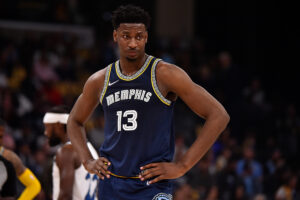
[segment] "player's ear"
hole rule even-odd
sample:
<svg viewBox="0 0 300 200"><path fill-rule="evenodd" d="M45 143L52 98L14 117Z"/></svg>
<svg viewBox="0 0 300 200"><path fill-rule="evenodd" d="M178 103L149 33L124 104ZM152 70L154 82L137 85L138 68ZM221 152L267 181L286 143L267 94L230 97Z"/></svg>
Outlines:
<svg viewBox="0 0 300 200"><path fill-rule="evenodd" d="M113 32L113 38L114 42L117 42L117 31L115 29Z"/></svg>

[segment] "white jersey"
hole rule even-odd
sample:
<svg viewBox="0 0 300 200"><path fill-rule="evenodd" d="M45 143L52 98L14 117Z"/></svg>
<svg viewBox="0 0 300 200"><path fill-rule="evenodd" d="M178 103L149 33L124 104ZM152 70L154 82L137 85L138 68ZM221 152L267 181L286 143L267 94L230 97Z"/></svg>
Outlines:
<svg viewBox="0 0 300 200"><path fill-rule="evenodd" d="M75 170L74 179L72 199L75 200L97 200L97 188L98 176L95 174L91 174L87 172L82 164ZM52 167L53 187L53 200L57 200L59 195L60 185L60 176L59 169L56 163L54 157L53 169ZM98 155L96 151L89 141L87 144L90 151L94 159L98 159ZM69 142L65 144L70 144L70 142Z"/></svg>

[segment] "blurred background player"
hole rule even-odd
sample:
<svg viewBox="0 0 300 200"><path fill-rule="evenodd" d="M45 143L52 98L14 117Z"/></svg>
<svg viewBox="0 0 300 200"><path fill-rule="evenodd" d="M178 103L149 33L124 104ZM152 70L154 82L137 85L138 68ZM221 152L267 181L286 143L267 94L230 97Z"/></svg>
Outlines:
<svg viewBox="0 0 300 200"><path fill-rule="evenodd" d="M97 175L90 174L86 171L81 163L78 155L69 141L66 130L66 125L69 114L66 106L55 106L50 111L45 114L43 121L45 129L45 134L49 140L49 145L52 146L61 145L57 151L54 159L52 175L53 183L53 200L66 200L70 199L77 200L81 200L85 199L92 200L97 199L96 189L98 180ZM92 153L93 156L96 160L98 157L97 152L89 142L87 144L89 149Z"/></svg>
<svg viewBox="0 0 300 200"><path fill-rule="evenodd" d="M34 198L39 193L41 189L41 185L39 181L29 168L26 168L21 160L17 154L12 151L8 149L4 148L2 139L5 131L5 123L1 118L0 121L0 156L1 156L12 164L13 167L17 176L20 181L25 187L25 188L21 194L18 198L18 200L29 200ZM0 195L6 196L15 195L14 189L15 185L14 180L10 180L6 180L6 182L11 182L9 188L10 191L9 194L2 194L2 190L0 190L1 191ZM6 178L12 179L16 176L13 175L14 172L9 172L10 176ZM1 179L3 175L1 169L1 177L0 175ZM7 172L11 170L7 168ZM3 190L6 188L2 188Z"/></svg>

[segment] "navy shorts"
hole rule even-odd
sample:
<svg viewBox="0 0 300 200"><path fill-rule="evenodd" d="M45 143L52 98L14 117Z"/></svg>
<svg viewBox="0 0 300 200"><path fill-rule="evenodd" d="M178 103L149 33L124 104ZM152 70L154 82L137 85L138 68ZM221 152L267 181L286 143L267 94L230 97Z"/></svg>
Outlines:
<svg viewBox="0 0 300 200"><path fill-rule="evenodd" d="M105 178L105 180L99 180L98 200L172 200L173 186L173 180L163 180L156 183L150 184L152 185L147 184L147 181L142 181L139 179L128 179L118 178L111 175L109 179Z"/></svg>

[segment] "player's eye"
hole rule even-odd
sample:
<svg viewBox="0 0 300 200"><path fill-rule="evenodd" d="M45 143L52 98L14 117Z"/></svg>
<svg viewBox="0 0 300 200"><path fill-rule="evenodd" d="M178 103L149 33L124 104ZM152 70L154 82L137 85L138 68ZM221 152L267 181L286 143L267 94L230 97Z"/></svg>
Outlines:
<svg viewBox="0 0 300 200"><path fill-rule="evenodd" d="M122 36L124 39L128 39L130 37L128 35L124 35Z"/></svg>

